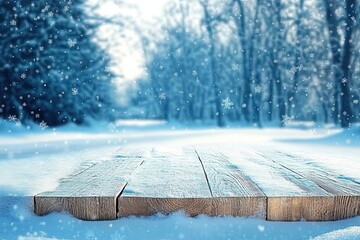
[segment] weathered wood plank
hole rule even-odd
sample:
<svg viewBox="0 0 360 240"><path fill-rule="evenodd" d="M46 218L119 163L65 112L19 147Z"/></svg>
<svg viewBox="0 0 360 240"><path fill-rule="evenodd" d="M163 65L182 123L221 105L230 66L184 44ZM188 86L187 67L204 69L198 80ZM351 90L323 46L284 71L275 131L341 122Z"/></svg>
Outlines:
<svg viewBox="0 0 360 240"><path fill-rule="evenodd" d="M329 220L333 220L332 211L329 212L329 206L333 206L334 202L334 196L306 177L300 174L294 170L280 165L274 160L267 158L267 155L260 154L252 149L246 148L239 150L225 150L229 157L229 161L236 165L246 173L251 179L265 194L267 198L267 220L296 221L304 219L311 221Z"/></svg>
<svg viewBox="0 0 360 240"><path fill-rule="evenodd" d="M117 212L116 208L118 196L127 184L127 178L136 168L142 164L143 160L137 156L124 158L121 154L112 159L95 164L87 169L68 178L62 180L59 185L55 190L39 194L34 197L34 210L37 215L44 215L54 211L65 211L80 219L89 220L95 220L116 219Z"/></svg>
<svg viewBox="0 0 360 240"><path fill-rule="evenodd" d="M264 194L236 165L232 164L224 154L210 149L202 148L197 148L197 153L199 158L203 164L212 191L213 201L213 210L212 215L250 216L255 216L266 219L266 198Z"/></svg>
<svg viewBox="0 0 360 240"><path fill-rule="evenodd" d="M359 184L351 179L341 177L336 173L326 168L326 167L317 165L314 161L290 154L285 153L278 151L275 152L262 150L261 155L265 156L268 159L287 169L294 169L299 175L308 179L317 185L329 194L327 198L310 198L310 200L316 199L320 199L323 201L316 200L316 204L312 204L304 200L304 206L308 206L318 213L320 208L323 212L328 211L325 218L321 213L320 217L312 220L337 220L360 215L360 184ZM279 213L286 205L273 203L271 202L280 200L276 198L269 198L268 216L272 220L276 220L284 218ZM313 193L313 197L317 197L317 195Z"/></svg>
<svg viewBox="0 0 360 240"><path fill-rule="evenodd" d="M121 195L118 199L118 216L120 217L132 215L143 216L151 215L157 213L167 214L180 210L191 216L202 214L206 214L211 215L212 206L211 193L200 163L195 152L190 150L182 150L155 150L150 152L144 156L144 164L135 171Z"/></svg>

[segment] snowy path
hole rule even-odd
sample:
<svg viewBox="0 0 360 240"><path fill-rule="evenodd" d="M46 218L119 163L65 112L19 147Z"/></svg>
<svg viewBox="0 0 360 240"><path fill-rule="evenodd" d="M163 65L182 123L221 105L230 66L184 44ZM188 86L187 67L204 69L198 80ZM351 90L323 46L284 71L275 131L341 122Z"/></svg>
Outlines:
<svg viewBox="0 0 360 240"><path fill-rule="evenodd" d="M97 134L91 134L67 132L35 134L31 136L0 137L0 193L1 197L0 208L0 239L15 239L19 236L38 236L61 239L141 239L145 238L160 239L189 239L193 238L202 239L229 239L242 237L249 239L307 239L329 232L353 226L360 226L360 217L341 221L320 223L306 222L293 223L267 222L257 219L235 218L230 217L222 218L210 218L206 217L188 218L179 213L166 217L161 216L148 218L127 218L114 221L97 223L83 222L63 214L54 214L44 217L38 217L32 214L26 200L21 196L31 196L40 192L55 189L60 179L65 177L72 173L99 161L105 160L121 146L159 147L169 149L176 147L185 148L195 146L212 147L217 149L222 146L231 149L236 149L243 145L257 149L275 149L301 155L305 158L306 164L320 168L325 167L345 178L351 179L356 182L360 182L360 165L358 161L360 150L356 144L337 146L330 144L321 145L301 143L288 143L283 141L290 138L308 141L327 136L327 131L317 132L302 130L287 130L271 129L259 131L255 129L221 130L166 130L162 129L155 131L130 129L119 133ZM19 196L13 199L8 196Z"/></svg>

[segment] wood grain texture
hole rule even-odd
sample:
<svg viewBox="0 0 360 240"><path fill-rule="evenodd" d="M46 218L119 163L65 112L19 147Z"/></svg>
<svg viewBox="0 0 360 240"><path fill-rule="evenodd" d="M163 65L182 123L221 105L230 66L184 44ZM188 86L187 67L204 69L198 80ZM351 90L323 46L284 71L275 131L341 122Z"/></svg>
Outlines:
<svg viewBox="0 0 360 240"><path fill-rule="evenodd" d="M193 198L175 198L153 197L140 196L138 197L122 195L119 199L119 203L118 205L119 209L118 213L118 217L135 216L150 216L158 213L165 214L169 214L177 211L181 211L190 216L196 216L200 214L213 215L212 208L212 200L210 196L207 198L201 198L197 197Z"/></svg>
<svg viewBox="0 0 360 240"><path fill-rule="evenodd" d="M325 166L321 166L317 164L313 160L304 158L300 156L295 155L278 151L273 152L269 151L263 151L262 155L267 156L268 159L271 159L281 166L288 169L292 169L302 176L308 179L329 193L334 195L349 196L360 196L360 184L350 178L343 177L329 169Z"/></svg>
<svg viewBox="0 0 360 240"><path fill-rule="evenodd" d="M196 151L201 162L203 163L204 169L207 175L213 198L213 211L212 215L250 216L256 216L260 218L266 218L266 199L264 193L252 182L250 178L245 175L238 167L229 161L227 156L223 153L204 148L197 148Z"/></svg>
<svg viewBox="0 0 360 240"><path fill-rule="evenodd" d="M128 184L121 195L118 200L118 217L133 215L149 215L157 213L169 214L169 213L180 210L191 216L202 214L211 214L212 203L210 190L200 163L195 152L191 150L184 150L154 150L144 157L144 164L134 172Z"/></svg>
<svg viewBox="0 0 360 240"><path fill-rule="evenodd" d="M313 208L312 212L318 211L323 212L321 205L327 206L329 213L320 218L316 218L315 215L313 220L338 220L360 215L360 185L351 179L347 178L341 177L336 173L323 166L316 165L311 159L304 159L299 156L292 155L277 151L278 152L272 152L264 151L262 154L286 169L293 169L292 171L296 172L300 175L308 179L317 185L329 194L329 197L314 198L308 198L307 200L303 200L304 207ZM268 207L268 215L271 216L272 211L271 207ZM268 202L277 201L276 197L273 199L269 198ZM311 200L318 199L315 203L309 202L309 199ZM330 202L334 203L331 205L327 204ZM317 196L315 193L313 196Z"/></svg>
<svg viewBox="0 0 360 240"><path fill-rule="evenodd" d="M289 168L277 162L276 155L263 154L261 151L257 152L252 149L242 149L240 150L232 150L226 151L230 162L237 166L251 176L252 181L262 189L266 196L267 201L266 212L266 219L277 221L293 221L306 220L311 221L330 220L334 220L334 204L335 202L334 195L328 192L316 183L302 174L298 173L296 168ZM303 167L300 162L298 167Z"/></svg>
<svg viewBox="0 0 360 240"><path fill-rule="evenodd" d="M113 159L95 164L83 171L61 181L55 190L39 194L34 197L34 210L37 215L44 215L54 211L65 211L80 219L89 220L95 220L116 219L116 211L117 197L127 184L127 179L131 174L143 161L140 157L128 158L124 158L116 155Z"/></svg>
<svg viewBox="0 0 360 240"><path fill-rule="evenodd" d="M324 196L317 197L315 196L288 196L290 197L283 196L280 197L268 197L267 216L267 220L276 221L298 221L302 220L311 221L325 221L334 220L334 214L333 210L334 202L334 197Z"/></svg>

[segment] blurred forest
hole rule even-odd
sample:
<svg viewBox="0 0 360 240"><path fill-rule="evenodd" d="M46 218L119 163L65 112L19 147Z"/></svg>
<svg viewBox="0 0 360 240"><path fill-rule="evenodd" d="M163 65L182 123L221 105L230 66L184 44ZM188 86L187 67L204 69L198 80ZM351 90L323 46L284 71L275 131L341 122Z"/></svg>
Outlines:
<svg viewBox="0 0 360 240"><path fill-rule="evenodd" d="M166 37L158 38L151 34L138 33L142 36L147 66L147 77L138 86L137 93L132 99L132 104L140 106L145 118L175 119L187 122L198 120L214 119L218 126L223 126L228 122L244 122L260 126L265 122L277 122L285 126L291 120L304 121L314 121L324 123L334 123L343 127L348 127L359 120L360 56L360 34L359 5L356 0L337 1L333 0L251 0L246 1L238 0L216 1L206 0L174 2L167 7L163 29Z"/></svg>
<svg viewBox="0 0 360 240"><path fill-rule="evenodd" d="M260 127L266 123L275 123L283 126L292 121L312 121L320 123L331 123L346 128L359 121L360 75L360 5L357 0L226 0L222 1L208 0L179 1L169 0L158 23L161 33L133 22L124 26L125 18L121 15L116 19L91 17L84 0L46 1L0 1L0 116L0 118L20 124L27 121L53 126L69 123L83 124L87 118L113 120L119 117L174 120L187 123L198 122L214 122L220 127L230 123L243 123ZM128 100L127 105L119 108L114 74L110 67L111 59L108 51L101 48L95 37L98 26L104 22L132 29L140 40L146 74L136 81L137 85L129 85L126 92ZM100 0L95 7L101 7ZM122 4L120 0L113 1Z"/></svg>

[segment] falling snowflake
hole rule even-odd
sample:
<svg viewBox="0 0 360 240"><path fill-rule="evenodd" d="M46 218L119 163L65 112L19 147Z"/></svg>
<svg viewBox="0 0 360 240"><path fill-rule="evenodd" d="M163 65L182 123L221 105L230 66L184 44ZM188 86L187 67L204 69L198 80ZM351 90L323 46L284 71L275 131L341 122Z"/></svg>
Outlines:
<svg viewBox="0 0 360 240"><path fill-rule="evenodd" d="M72 95L74 96L78 95L78 89L76 88L71 88Z"/></svg>
<svg viewBox="0 0 360 240"><path fill-rule="evenodd" d="M16 127L17 126L21 126L21 122L20 121L16 116L17 115L10 115L8 118L9 121L11 122L15 122Z"/></svg>
<svg viewBox="0 0 360 240"><path fill-rule="evenodd" d="M293 66L290 70L290 74L293 75L296 73L296 68Z"/></svg>
<svg viewBox="0 0 360 240"><path fill-rule="evenodd" d="M22 73L20 77L23 79L25 79L26 78L26 74L24 73Z"/></svg>
<svg viewBox="0 0 360 240"><path fill-rule="evenodd" d="M17 121L17 119L16 115L10 115L8 118L9 121L13 121L13 122Z"/></svg>
<svg viewBox="0 0 360 240"><path fill-rule="evenodd" d="M342 81L343 84L347 83L347 79L345 78L343 78Z"/></svg>
<svg viewBox="0 0 360 240"><path fill-rule="evenodd" d="M47 7L46 5L42 11L44 12L49 10L49 5L47 5Z"/></svg>
<svg viewBox="0 0 360 240"><path fill-rule="evenodd" d="M39 48L40 51L43 51L44 49L43 45L42 47L41 45Z"/></svg>
<svg viewBox="0 0 360 240"><path fill-rule="evenodd" d="M261 93L262 91L262 87L259 85L258 84L255 88L255 93Z"/></svg>
<svg viewBox="0 0 360 240"><path fill-rule="evenodd" d="M48 14L49 17L53 17L54 15L54 14L51 10Z"/></svg>
<svg viewBox="0 0 360 240"><path fill-rule="evenodd" d="M358 104L359 102L358 98L357 100L356 98L354 101L353 99L353 104Z"/></svg>
<svg viewBox="0 0 360 240"><path fill-rule="evenodd" d="M227 98L226 98L222 101L222 105L224 108L224 109L228 110L232 108L234 104L230 99L228 96Z"/></svg>
<svg viewBox="0 0 360 240"><path fill-rule="evenodd" d="M192 93L188 93L188 97L191 98L193 97L193 94Z"/></svg>
<svg viewBox="0 0 360 240"><path fill-rule="evenodd" d="M10 25L15 26L17 25L17 21L13 19L13 20L10 21Z"/></svg>
<svg viewBox="0 0 360 240"><path fill-rule="evenodd" d="M46 122L45 121L41 121L41 123L39 124L42 129L44 130L44 129L48 128L48 126Z"/></svg>
<svg viewBox="0 0 360 240"><path fill-rule="evenodd" d="M314 53L310 53L309 57L310 55L310 58L314 58L315 56L315 54Z"/></svg>
<svg viewBox="0 0 360 240"><path fill-rule="evenodd" d="M294 119L294 116L288 116L287 114L285 115L284 116L283 114L282 119L283 117L282 122L285 126L290 124Z"/></svg>
<svg viewBox="0 0 360 240"><path fill-rule="evenodd" d="M345 138L345 143L347 144L351 144L351 139L347 138L346 140Z"/></svg>
<svg viewBox="0 0 360 240"><path fill-rule="evenodd" d="M63 10L65 11L63 12L67 12L69 10L69 6L65 6Z"/></svg>
<svg viewBox="0 0 360 240"><path fill-rule="evenodd" d="M160 100L165 100L166 98L166 94L164 93L159 93L159 95L158 96Z"/></svg>
<svg viewBox="0 0 360 240"><path fill-rule="evenodd" d="M197 71L193 70L192 73L193 76L197 76L198 75Z"/></svg>
<svg viewBox="0 0 360 240"><path fill-rule="evenodd" d="M237 71L239 67L239 65L237 64L233 64L232 63L231 68L233 71Z"/></svg>
<svg viewBox="0 0 360 240"><path fill-rule="evenodd" d="M327 83L326 86L328 90L329 88L329 90L333 88L333 84L331 83Z"/></svg>
<svg viewBox="0 0 360 240"><path fill-rule="evenodd" d="M339 8L335 10L335 15L338 16L338 17L343 15L343 10Z"/></svg>
<svg viewBox="0 0 360 240"><path fill-rule="evenodd" d="M52 38L51 40L50 38L48 41L48 44L52 44L53 42Z"/></svg>
<svg viewBox="0 0 360 240"><path fill-rule="evenodd" d="M265 229L266 228L262 225L258 225L258 227L257 227L260 232L263 232Z"/></svg>
<svg viewBox="0 0 360 240"><path fill-rule="evenodd" d="M77 44L77 40L75 39L68 39L67 44L68 44L70 48L75 46Z"/></svg>
<svg viewBox="0 0 360 240"><path fill-rule="evenodd" d="M106 66L104 70L105 70L106 73L110 73L111 69L111 67L110 66Z"/></svg>

